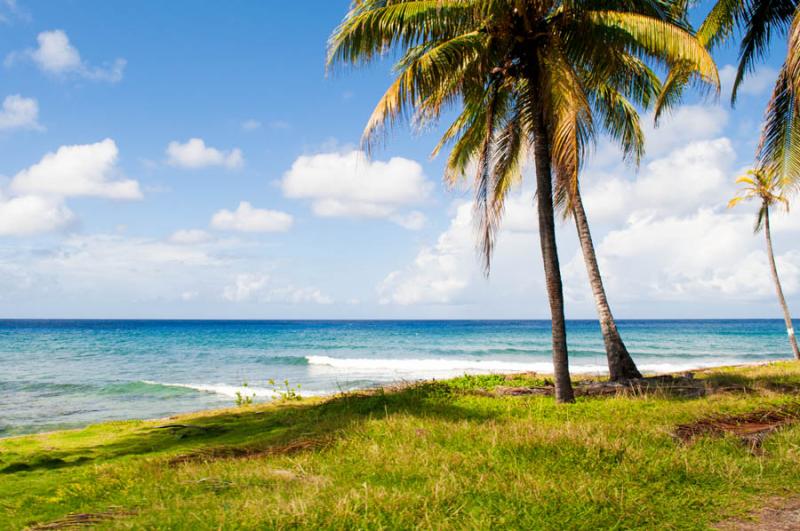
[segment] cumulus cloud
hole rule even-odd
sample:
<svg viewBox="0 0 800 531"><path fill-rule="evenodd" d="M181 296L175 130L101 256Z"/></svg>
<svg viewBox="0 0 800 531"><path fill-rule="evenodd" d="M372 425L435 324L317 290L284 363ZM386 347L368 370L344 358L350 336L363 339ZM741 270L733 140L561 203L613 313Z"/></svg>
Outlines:
<svg viewBox="0 0 800 531"><path fill-rule="evenodd" d="M0 236L27 236L64 229L74 222L75 216L59 199L39 196L26 195L12 198L0 198Z"/></svg>
<svg viewBox="0 0 800 531"><path fill-rule="evenodd" d="M285 303L294 304L305 303L330 304L334 301L318 289L310 287L296 287L292 285L282 286L276 286L272 285L270 277L266 275L252 274L238 274L231 284L225 287L223 291L223 298L232 302L239 302L254 301L268 303Z"/></svg>
<svg viewBox="0 0 800 531"><path fill-rule="evenodd" d="M11 190L18 194L40 194L64 197L81 196L92 196L116 199L140 199L142 195L138 181L117 177L120 172L116 165L118 157L118 148L111 138L93 144L62 146L57 151L46 154L39 162L16 174L11 181Z"/></svg>
<svg viewBox="0 0 800 531"><path fill-rule="evenodd" d="M77 48L72 45L67 35L62 29L40 32L37 37L38 48L30 49L19 52L13 52L6 57L6 65L10 65L20 59L28 59L33 61L41 71L51 75L62 76L75 76L90 80L103 81L114 83L118 82L122 79L126 63L124 59L118 58L113 63L100 67L92 66L83 60Z"/></svg>
<svg viewBox="0 0 800 531"><path fill-rule="evenodd" d="M617 176L601 175L592 177L589 185L584 188L583 195L590 220L596 222L623 221L634 212L646 211L652 214L661 213L689 213L704 205L720 206L725 204L733 192L732 179L734 172L733 164L737 154L728 138L692 142L669 153L665 156L646 163L637 179L631 180Z"/></svg>
<svg viewBox="0 0 800 531"><path fill-rule="evenodd" d="M197 229L183 229L175 231L168 240L173 243L182 244L194 244L209 242L212 238L211 234L203 230Z"/></svg>
<svg viewBox="0 0 800 531"><path fill-rule="evenodd" d="M293 225L293 217L287 213L271 210L254 208L249 202L242 201L235 211L223 209L214 214L211 221L211 225L214 229L247 232L285 232Z"/></svg>
<svg viewBox="0 0 800 531"><path fill-rule="evenodd" d="M393 271L387 275L378 288L381 304L394 303L404 305L424 303L448 303L468 285L474 267L470 267L468 260L475 261L472 239L472 213L470 204L462 204L458 209L447 230L439 236L435 245L421 249L410 266L402 270Z"/></svg>
<svg viewBox="0 0 800 531"><path fill-rule="evenodd" d="M166 150L169 164L174 166L193 169L214 166L221 166L233 169L242 167L244 163L242 151L238 148L226 151L220 150L206 145L203 139L197 138L192 138L184 143L174 141L169 143Z"/></svg>
<svg viewBox="0 0 800 531"><path fill-rule="evenodd" d="M362 151L351 151L346 153L327 153L299 157L283 177L281 184L285 197L310 200L313 213L321 217L384 218L410 229L420 229L424 221L419 212L406 212L404 208L424 202L430 194L433 184L425 178L422 168L417 162L399 157L394 157L387 161L371 161Z"/></svg>
<svg viewBox="0 0 800 531"><path fill-rule="evenodd" d="M719 105L698 105L680 106L662 118L658 127L655 127L652 114L642 117L642 123L646 139L646 153L648 157L659 157L674 149L695 141L715 138L720 136L728 123L729 115L727 111Z"/></svg>
<svg viewBox="0 0 800 531"><path fill-rule="evenodd" d="M458 206L447 230L440 234L434 245L423 247L407 267L389 273L378 286L379 302L385 304L409 305L414 304L445 304L453 302L470 287L486 284L482 275L476 250L475 229L471 203L463 203ZM507 197L503 228L498 236L493 268L496 276L502 277L509 268L529 269L535 266L536 239L534 233L537 229L536 217L532 192L525 190ZM511 291L524 287L526 281L519 281ZM512 265L519 258L520 264Z"/></svg>
<svg viewBox="0 0 800 531"><path fill-rule="evenodd" d="M695 213L683 216L633 216L623 228L609 232L598 244L597 250L607 288L615 300L684 301L700 301L710 298L723 298L727 300L755 300L773 297L774 291L763 246L763 236L754 237L751 233L753 220L750 214L740 214L701 208ZM796 293L800 284L800 253L792 249L776 257L787 296ZM577 254L565 270L573 272L566 277L577 282L584 278L582 257Z"/></svg>
<svg viewBox="0 0 800 531"><path fill-rule="evenodd" d="M38 117L39 109L37 100L30 98L25 98L18 94L5 96L0 113L0 130L25 129L42 130L43 128L38 122Z"/></svg>

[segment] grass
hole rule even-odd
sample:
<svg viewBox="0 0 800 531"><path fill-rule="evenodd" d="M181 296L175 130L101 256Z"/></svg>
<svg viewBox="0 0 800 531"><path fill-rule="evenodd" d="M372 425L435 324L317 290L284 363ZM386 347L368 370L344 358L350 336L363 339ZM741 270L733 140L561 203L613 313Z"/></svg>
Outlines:
<svg viewBox="0 0 800 531"><path fill-rule="evenodd" d="M797 496L800 483L800 424L790 425L766 438L760 452L754 452L734 436L701 436L688 445L673 437L675 426L714 416L798 406L800 363L784 362L763 366L704 371L697 376L728 391L697 399L675 398L660 394L579 399L575 405L557 406L549 396L493 396L486 391L498 386L543 385L531 377L469 376L397 389L198 413L165 420L104 423L81 429L0 440L0 529L19 529L48 522L60 526L87 517L100 529L287 529L401 528L462 529L510 528L533 529L703 529L717 521L758 509L766 497Z"/></svg>

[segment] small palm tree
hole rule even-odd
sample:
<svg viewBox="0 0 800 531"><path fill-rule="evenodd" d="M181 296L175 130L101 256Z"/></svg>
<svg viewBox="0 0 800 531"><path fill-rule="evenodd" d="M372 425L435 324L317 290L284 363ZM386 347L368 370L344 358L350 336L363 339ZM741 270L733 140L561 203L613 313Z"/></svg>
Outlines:
<svg viewBox="0 0 800 531"><path fill-rule="evenodd" d="M776 266L771 238L770 223L770 208L777 205L788 211L789 207L789 202L783 191L784 184L778 173L764 168L749 171L735 181L739 184L744 185L742 190L727 204L730 209L741 202L754 199L761 202L754 229L756 233L763 229L766 239L767 251L771 273L775 286L779 302L783 312L790 344L795 358L800 360L800 353L794 331L792 319L783 293Z"/></svg>

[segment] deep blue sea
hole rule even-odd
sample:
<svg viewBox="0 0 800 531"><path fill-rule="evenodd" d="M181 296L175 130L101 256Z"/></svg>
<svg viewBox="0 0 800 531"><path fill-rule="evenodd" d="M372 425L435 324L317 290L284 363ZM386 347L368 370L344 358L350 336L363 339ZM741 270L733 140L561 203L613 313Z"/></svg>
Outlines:
<svg viewBox="0 0 800 531"><path fill-rule="evenodd" d="M288 381L308 395L367 387L395 381L445 377L476 372L551 371L549 321L115 321L93 320L0 320L0 437L83 425L101 420L163 417L174 413L233 405L237 389L256 395L256 400L267 400L275 394L266 380ZM782 320L626 320L618 323L629 350L643 371L667 371L790 358L790 353ZM593 321L569 321L568 326L571 371L575 373L604 373L605 357L598 324Z"/></svg>

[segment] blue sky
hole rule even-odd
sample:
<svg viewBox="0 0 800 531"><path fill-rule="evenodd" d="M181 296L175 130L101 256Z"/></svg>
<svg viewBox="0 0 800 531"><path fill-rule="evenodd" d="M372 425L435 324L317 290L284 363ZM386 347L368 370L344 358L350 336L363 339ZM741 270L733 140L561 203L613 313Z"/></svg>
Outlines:
<svg viewBox="0 0 800 531"><path fill-rule="evenodd" d="M375 103L391 79L389 62L325 77L326 38L347 10L347 1L277 4L270 2L134 2L4 0L0 2L0 103L0 317L327 318L547 318L531 188L525 183L512 198L490 280L481 277L473 243L467 186L448 191L441 183L442 159L429 160L437 130L420 135L400 128L370 161L357 152L360 133ZM639 171L620 164L618 153L601 140L583 176L583 190L612 304L619 317L778 317L760 238L750 234L752 207L728 212L723 206L734 190L732 179L749 163L780 50L779 42L772 60L750 77L736 109L730 109L725 92L719 102L692 97L649 136L648 156ZM594 310L571 223L558 228L569 318L593 318ZM800 222L796 214L778 218L774 237L789 303L800 307ZM716 56L724 80L729 80L736 50L724 50Z"/></svg>

